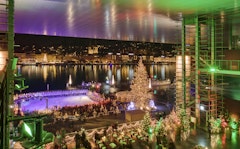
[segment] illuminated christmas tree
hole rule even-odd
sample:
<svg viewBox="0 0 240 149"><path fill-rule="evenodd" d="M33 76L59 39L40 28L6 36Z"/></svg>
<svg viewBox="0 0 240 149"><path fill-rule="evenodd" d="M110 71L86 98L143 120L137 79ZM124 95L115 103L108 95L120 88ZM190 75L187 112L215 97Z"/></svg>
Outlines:
<svg viewBox="0 0 240 149"><path fill-rule="evenodd" d="M146 109L144 108L149 108L148 105L149 105L149 101L152 97L152 95L149 91L149 81L147 72L145 67L142 61L142 58L139 59L138 65L134 73L134 78L130 87L131 89L131 97L137 108Z"/></svg>
<svg viewBox="0 0 240 149"><path fill-rule="evenodd" d="M147 133L149 133L149 129L151 125L151 119L150 114L151 113L147 112L144 117L143 121L142 122L142 129Z"/></svg>

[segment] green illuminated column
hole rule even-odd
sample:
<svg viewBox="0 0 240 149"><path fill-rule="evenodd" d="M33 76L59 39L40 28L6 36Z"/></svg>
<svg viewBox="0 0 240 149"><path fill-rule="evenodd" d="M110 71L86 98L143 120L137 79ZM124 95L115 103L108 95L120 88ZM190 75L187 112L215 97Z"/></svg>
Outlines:
<svg viewBox="0 0 240 149"><path fill-rule="evenodd" d="M213 16L210 21L212 22L210 22L211 26L211 66L214 66L215 54L215 24Z"/></svg>
<svg viewBox="0 0 240 149"><path fill-rule="evenodd" d="M182 93L183 103L182 107L185 111L186 109L186 73L185 58L186 42L186 28L185 23L185 19L183 16L182 25L182 49L181 53L182 55Z"/></svg>
<svg viewBox="0 0 240 149"><path fill-rule="evenodd" d="M9 133L9 117L12 116L12 109L8 107L13 104L14 85L13 74L13 61L14 43L14 0L8 0L8 27L7 31L8 37L8 57L7 76L7 101L5 102L6 104L6 119L5 136L4 145L6 149L9 148L9 138L10 140Z"/></svg>
<svg viewBox="0 0 240 149"><path fill-rule="evenodd" d="M199 49L200 51L199 46L199 39L201 34L200 33L200 29L198 16L196 16L195 19L195 29L196 27L195 34L195 115L197 120L197 124L200 124L200 104L199 87Z"/></svg>
<svg viewBox="0 0 240 149"><path fill-rule="evenodd" d="M228 36L229 44L228 42L229 46L229 50L233 50L232 49L233 44L232 46L233 43L232 39L233 37L233 32L232 34L233 30L232 25L232 20L228 20L228 22L230 22L228 26L229 28L229 38Z"/></svg>
<svg viewBox="0 0 240 149"><path fill-rule="evenodd" d="M35 137L35 141L38 142L42 142L43 140L43 120L41 119L39 119L35 121L36 128Z"/></svg>
<svg viewBox="0 0 240 149"><path fill-rule="evenodd" d="M215 66L215 53L216 49L215 44L215 24L214 17L211 17L210 23L211 27L211 66ZM214 87L215 85L215 73L211 73L211 87ZM215 101L210 101L211 106L209 107L212 108L216 109L218 107L214 107L217 105L215 105ZM217 112L217 109L216 111L212 109L211 110L210 115L211 117L213 114L217 114L212 112ZM215 98L214 100L216 100Z"/></svg>

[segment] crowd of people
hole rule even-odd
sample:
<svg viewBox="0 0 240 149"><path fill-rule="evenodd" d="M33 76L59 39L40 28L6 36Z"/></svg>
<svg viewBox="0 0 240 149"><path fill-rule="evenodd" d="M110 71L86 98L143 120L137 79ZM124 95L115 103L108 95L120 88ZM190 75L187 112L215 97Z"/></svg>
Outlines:
<svg viewBox="0 0 240 149"><path fill-rule="evenodd" d="M97 118L103 116L107 116L116 115L116 116L126 110L129 103L126 103L118 102L115 100L106 99L106 100L97 103L84 105L80 106L68 106L60 108L53 110L51 114L47 114L49 115L44 119L45 127L44 129L55 134L57 130L59 130L62 128L66 128L67 133L68 132L72 132L78 130L81 124L84 124L87 120Z"/></svg>
<svg viewBox="0 0 240 149"><path fill-rule="evenodd" d="M64 145L69 147L78 149L82 148L87 149L115 149L138 148L146 149L150 148L152 149L157 148L161 148L176 149L175 145L171 139L167 136L163 135L162 136L160 132L155 132L155 131L150 133L142 130L141 123L140 121L136 122L135 122L127 124L118 124L116 123L111 126L99 129L95 129L90 131L82 128L77 132L76 132L70 136L65 136L65 140ZM56 143L54 143L55 145L56 147Z"/></svg>
<svg viewBox="0 0 240 149"><path fill-rule="evenodd" d="M127 105L125 104L118 104L109 100L106 100L95 104L91 104L80 106L66 106L59 109L55 111L53 111L54 117L57 120L65 120L73 117L81 120L85 120L90 118L94 118L98 117L102 115L117 114L121 113L120 109L123 110L125 110Z"/></svg>

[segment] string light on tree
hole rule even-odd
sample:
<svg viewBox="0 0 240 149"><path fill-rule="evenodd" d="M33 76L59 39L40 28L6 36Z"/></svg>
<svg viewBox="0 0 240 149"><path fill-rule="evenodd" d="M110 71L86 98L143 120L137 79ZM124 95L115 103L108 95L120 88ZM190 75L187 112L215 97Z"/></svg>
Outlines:
<svg viewBox="0 0 240 149"><path fill-rule="evenodd" d="M147 112L146 113L144 116L144 118L142 122L142 129L146 132L148 133L151 125L151 119L150 114L151 113Z"/></svg>
<svg viewBox="0 0 240 149"><path fill-rule="evenodd" d="M131 85L130 86L131 90L131 94L136 107L138 108L143 107L144 107L148 106L149 102L149 101L152 97L151 93L149 91L149 81L147 72L145 67L142 61L142 58L140 58L139 62L134 74L134 78Z"/></svg>

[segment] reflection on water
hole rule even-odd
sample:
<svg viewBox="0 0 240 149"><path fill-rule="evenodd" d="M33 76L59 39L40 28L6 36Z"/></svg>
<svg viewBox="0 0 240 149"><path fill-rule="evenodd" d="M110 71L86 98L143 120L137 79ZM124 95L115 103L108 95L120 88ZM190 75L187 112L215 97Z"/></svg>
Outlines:
<svg viewBox="0 0 240 149"><path fill-rule="evenodd" d="M115 85L120 89L125 89L125 90L129 88L129 84L134 76L134 71L135 65L86 65L64 66L49 66L18 66L18 70L26 79L26 84L30 86L25 92L43 91L47 89L47 84L49 84L50 90L54 90L65 89L70 75L72 76L72 86L80 85L83 81L88 82L94 81L104 83L102 82L111 81L114 75ZM167 65L152 65L146 65L147 71L150 77L155 79L162 80L170 79L173 81L175 74L175 64ZM224 82L229 85L224 85L224 96L229 99L234 99L240 101L239 90L240 86L239 77L233 76L224 76ZM238 107L234 108L231 104L231 109L239 109Z"/></svg>
<svg viewBox="0 0 240 149"><path fill-rule="evenodd" d="M233 131L231 135L231 143L234 145L232 146L237 146L239 139L238 131Z"/></svg>
<svg viewBox="0 0 240 149"><path fill-rule="evenodd" d="M239 149L240 143L240 135L238 131L234 131L228 130L230 131L225 131L219 134L212 134L209 136L208 132L202 129L198 129L196 130L192 130L190 137L186 140L184 141L176 142L176 148L181 149L191 149L195 146L197 146L197 145L202 147L205 149Z"/></svg>
<svg viewBox="0 0 240 149"><path fill-rule="evenodd" d="M42 91L47 90L47 84L49 84L49 90L55 90L66 89L66 84L68 82L70 74L72 78L72 86L80 85L83 81L86 82L90 82L92 81L104 83L108 80L112 81L112 77L114 77L115 83L116 86L121 89L125 89L129 88L129 85L134 76L135 65L85 65L63 66L53 66L47 65L43 66L18 66L18 70L21 75L26 78L26 83L30 87L24 91L29 92ZM154 77L155 79L164 80L169 78L173 81L175 74L175 65L171 64L172 65L146 65L147 71L150 77Z"/></svg>
<svg viewBox="0 0 240 149"><path fill-rule="evenodd" d="M239 132L237 131L231 131L227 133L225 132L222 133L224 134L215 134L211 135L211 140L210 144L211 148L223 148L229 149L227 148L235 149L239 149L239 144L240 146L239 141L240 141L239 138Z"/></svg>

